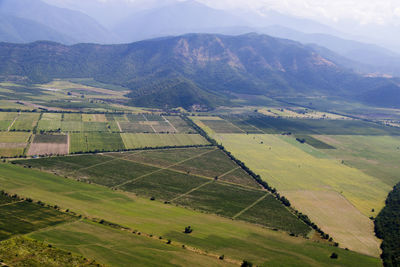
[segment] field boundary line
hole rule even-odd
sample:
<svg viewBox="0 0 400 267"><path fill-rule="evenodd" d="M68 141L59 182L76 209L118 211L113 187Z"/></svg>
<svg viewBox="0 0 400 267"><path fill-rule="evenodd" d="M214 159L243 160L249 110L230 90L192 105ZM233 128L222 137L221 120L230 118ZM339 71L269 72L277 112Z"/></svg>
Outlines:
<svg viewBox="0 0 400 267"><path fill-rule="evenodd" d="M19 116L20 116L21 112L19 112L15 117L11 124L9 126L7 130L9 132L12 127Z"/></svg>
<svg viewBox="0 0 400 267"><path fill-rule="evenodd" d="M116 123L121 133L122 132L123 132L121 127L119 123L120 122L115 120Z"/></svg>
<svg viewBox="0 0 400 267"><path fill-rule="evenodd" d="M223 177L235 171L236 170L241 168L242 167L238 166L234 168L229 171L226 172L218 176L218 179Z"/></svg>
<svg viewBox="0 0 400 267"><path fill-rule="evenodd" d="M157 132L154 128L152 124L149 124L152 129L153 129L154 133L158 133ZM149 121L145 115L143 113L142 115L147 122L149 122Z"/></svg>
<svg viewBox="0 0 400 267"><path fill-rule="evenodd" d="M26 200L19 200L21 201L12 202L0 205L0 207L8 206L11 205L23 202Z"/></svg>
<svg viewBox="0 0 400 267"><path fill-rule="evenodd" d="M177 134L178 132L178 130L171 124L169 120L167 120L162 114L162 116L166 122L168 122L169 125L174 129Z"/></svg>
<svg viewBox="0 0 400 267"><path fill-rule="evenodd" d="M108 157L113 159L102 162L89 166L81 168L80 168L69 173L67 174L73 174L79 171L92 168L93 167L97 167L97 166L105 164L110 162L115 161L121 159L119 160L123 160L125 157L120 158L116 157L112 157L104 155L102 156ZM143 151L139 151L139 152L133 154L138 154L142 152ZM128 157L127 155L126 157Z"/></svg>
<svg viewBox="0 0 400 267"><path fill-rule="evenodd" d="M230 121L223 118L220 119L222 119L233 126L238 129L244 133L248 133L242 129L241 128Z"/></svg>
<svg viewBox="0 0 400 267"><path fill-rule="evenodd" d="M139 161L131 160L133 159L129 159L125 158L119 158L122 160L139 164L152 167L159 168L163 168L163 170L168 170L172 172L188 175L192 176L209 180L215 180L213 177L205 176L193 173L187 174L187 172L181 170L171 169L169 166L165 167L158 165L148 163L144 163ZM265 190L258 188L252 187L247 185L226 181L220 180L216 181L221 184L225 184L231 186L236 186L244 188L250 190L258 190L265 191ZM103 155L109 157L116 158L115 157L108 155ZM241 166L237 167L240 168L240 167Z"/></svg>
<svg viewBox="0 0 400 267"><path fill-rule="evenodd" d="M170 202L172 202L191 193L203 187L204 186L205 186L214 182L215 181L211 180L209 181L208 181L202 184L201 185L194 188L193 188L185 193L182 194L170 200Z"/></svg>
<svg viewBox="0 0 400 267"><path fill-rule="evenodd" d="M264 195L258 199L253 203L247 207L242 210L232 217L234 219L235 219L245 212L250 209L263 200L270 194L268 193Z"/></svg>
<svg viewBox="0 0 400 267"><path fill-rule="evenodd" d="M215 151L217 149L212 149L214 150L207 151L203 153L199 154L195 156L184 160L173 164L159 169L149 173L142 175L131 180L125 182L121 184L114 186L114 188L118 188L122 186L136 181L145 177L164 170L168 170L169 168L180 164L185 162L199 157L211 152ZM124 158L124 159L121 160L131 161L129 160Z"/></svg>
<svg viewBox="0 0 400 267"><path fill-rule="evenodd" d="M245 121L242 119L241 120L242 122L249 125L250 126L251 126L264 134L268 134L266 132L254 125Z"/></svg>

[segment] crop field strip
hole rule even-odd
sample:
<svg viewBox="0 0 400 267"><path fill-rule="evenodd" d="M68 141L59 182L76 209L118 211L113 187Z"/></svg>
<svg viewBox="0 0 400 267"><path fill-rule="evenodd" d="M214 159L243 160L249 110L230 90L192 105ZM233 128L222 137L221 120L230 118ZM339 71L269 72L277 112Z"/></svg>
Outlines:
<svg viewBox="0 0 400 267"><path fill-rule="evenodd" d="M219 156L228 159L224 154L215 154L215 152L221 153L219 149L209 148L207 149L200 149L201 153L192 153L191 157L179 161L175 160L172 164L161 166L132 160L132 157L139 157L147 151L142 151L134 153L108 153L103 156L89 156L73 156L65 157L65 170L62 166L63 162L61 157L36 160L16 161L16 163L27 165L38 168L43 167L61 174L67 176L135 193L142 196L151 197L161 200L225 216L231 217L240 212L245 213L252 208L252 204L263 195L268 194L258 186L249 183L247 179L253 179L249 176L244 178L242 183L237 183L221 180L215 180L214 176L221 177L237 170L238 166L226 164L231 161L216 160ZM258 220L257 223L271 227L293 232L297 234L305 235L311 230L274 198L270 198L271 205L275 207L278 215L290 218L298 223L293 223L291 228L287 228L268 222L267 216L264 217L267 221ZM200 159L200 165L205 165L204 159L209 159L215 162L210 168L215 168L225 162L226 167L219 170L210 171L208 176L193 172L189 174L186 169L180 170L177 166ZM209 157L213 152L215 156ZM219 208L218 203L223 203ZM44 161L41 167L40 161Z"/></svg>
<svg viewBox="0 0 400 267"><path fill-rule="evenodd" d="M304 266L331 266L332 260L328 256L333 252L340 254L340 266L353 266L358 263L364 266L380 266L379 259L359 254L301 238L295 238L283 233L269 230L249 223L227 219L209 214L201 213L171 205L165 205L159 202L146 199L132 197L124 193L107 189L99 186L82 183L47 173L8 164L0 164L0 176L3 188L10 192L27 195L53 205L57 204L63 208L67 208L79 214L85 214L90 217L103 218L108 221L117 223L157 237L162 236L164 240L172 238L172 244L183 244L211 252L216 256L224 254L228 257L240 261L246 258L258 265L273 264L285 264L305 262ZM111 235L97 229L86 231L84 226L79 223L64 224L32 234L33 238L50 242L61 248L67 249L76 248L76 242L84 242L89 248L80 252L87 257L92 257L101 261L104 250L95 245L92 240L100 240L98 244L110 244L101 240ZM192 225L195 229L193 233L189 235L182 233L182 229L188 225ZM130 247L122 236L114 238L122 247ZM120 251L114 246L106 246L117 249L111 251ZM114 261L119 257L113 257ZM99 223L95 225L101 227ZM125 232L123 236L128 236Z"/></svg>
<svg viewBox="0 0 400 267"><path fill-rule="evenodd" d="M342 245L358 251L372 255L379 255L379 245L373 233L373 226L369 218L383 206L386 192L390 188L376 178L366 175L357 169L351 168L331 158L319 156L318 152L307 152L299 146L309 146L296 141L293 137L277 135L214 134L213 136L238 158L257 173L272 186L289 199L294 207L308 215L314 221L326 232ZM338 216L341 212L340 205L345 208L348 214L346 222L342 224ZM324 204L327 208L321 211L318 207ZM324 198L330 198L329 202L324 201ZM327 149L332 152L336 149ZM330 205L337 202L339 205ZM353 232L358 233L356 237Z"/></svg>
<svg viewBox="0 0 400 267"><path fill-rule="evenodd" d="M21 200L6 196L2 192L1 194L0 214L2 215L0 218L0 240L7 239L15 235L26 234L42 228L73 220L74 218L53 208L47 207L25 200Z"/></svg>

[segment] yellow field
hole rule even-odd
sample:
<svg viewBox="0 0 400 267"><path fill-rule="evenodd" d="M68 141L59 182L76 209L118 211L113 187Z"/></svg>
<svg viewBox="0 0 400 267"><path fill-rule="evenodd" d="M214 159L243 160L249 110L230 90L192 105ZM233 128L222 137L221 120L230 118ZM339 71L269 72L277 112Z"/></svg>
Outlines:
<svg viewBox="0 0 400 267"><path fill-rule="evenodd" d="M368 216L376 216L380 209L384 206L384 202L390 187L376 178L369 176L358 170L344 165L338 160L323 158L317 158L281 139L280 136L270 135L222 134L212 134L214 138L223 145L229 151L270 184L281 192L285 192L294 205L299 207L300 211L304 211L313 221L320 222L320 227L335 239L342 240L342 247L351 247L355 250L364 253L377 256L379 252L376 248L379 242L366 249L363 241L355 237L347 240L342 237L352 235L352 229L359 229L368 240L373 240L372 221L369 220ZM343 209L341 197L347 199L355 208L352 216L346 216L347 221L346 226L342 223ZM323 207L324 199L323 192L327 192L326 197L331 196L336 191L338 204L331 207ZM304 190L315 192L322 198L316 202L312 194L304 195ZM320 207L329 209L333 216L329 216L319 211ZM304 210L306 205L301 204L307 202L308 212ZM359 210L363 215L356 214ZM302 194L297 197L297 193ZM299 203L295 201L301 199Z"/></svg>
<svg viewBox="0 0 400 267"><path fill-rule="evenodd" d="M339 115L326 112L323 112L301 108L292 108L288 109L284 108L261 108L263 109L258 109L258 112L267 116L276 117L298 118L305 119L351 119L351 118Z"/></svg>

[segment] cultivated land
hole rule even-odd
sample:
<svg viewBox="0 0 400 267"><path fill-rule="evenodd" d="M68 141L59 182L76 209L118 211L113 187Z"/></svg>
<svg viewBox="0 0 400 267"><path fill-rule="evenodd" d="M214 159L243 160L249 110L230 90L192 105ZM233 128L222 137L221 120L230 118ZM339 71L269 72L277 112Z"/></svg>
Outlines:
<svg viewBox="0 0 400 267"><path fill-rule="evenodd" d="M27 153L28 156L39 155L64 155L69 153L68 139L68 135L58 134L38 134L33 137L33 141L30 145L29 149Z"/></svg>
<svg viewBox="0 0 400 267"><path fill-rule="evenodd" d="M277 200L250 181L252 179L249 175L242 173L230 176L235 182L217 179L237 170L238 166L217 148L204 148L178 149L159 151L140 151L132 153L110 153L103 155L89 155L15 161L15 163L51 171L83 181L87 181L110 187L132 192L138 195L163 201L167 201L187 207L234 218L241 214L245 215L253 210L253 204L261 198L268 197L263 209L259 212L263 217L258 220L259 224L305 236L310 232L310 228L302 222L288 210ZM274 216L282 219L270 221L266 213L275 212ZM179 155L181 151L183 155L170 158L167 156L172 154Z"/></svg>
<svg viewBox="0 0 400 267"><path fill-rule="evenodd" d="M176 146L204 145L207 145L208 143L203 137L197 134L148 134L136 133L138 134L130 133L122 133L121 135L124 144L127 149L132 149L150 147Z"/></svg>
<svg viewBox="0 0 400 267"><path fill-rule="evenodd" d="M0 132L0 156L5 157L14 157L18 156L23 155L26 146L29 139L31 135L31 133L27 132Z"/></svg>
<svg viewBox="0 0 400 267"><path fill-rule="evenodd" d="M7 239L15 235L24 234L43 228L71 220L71 217L53 208L40 205L39 204L9 197L3 195L0 206L0 211L2 215L0 219L0 240Z"/></svg>
<svg viewBox="0 0 400 267"><path fill-rule="evenodd" d="M38 113L20 113L17 118L11 127L10 131L31 131L37 125L40 114Z"/></svg>
<svg viewBox="0 0 400 267"><path fill-rule="evenodd" d="M0 259L2 260L4 265L15 266L91 266L99 266L96 261L87 259L80 256L73 255L69 252L54 248L50 245L28 238L18 237L12 239L6 240L0 243Z"/></svg>
<svg viewBox="0 0 400 267"><path fill-rule="evenodd" d="M360 265L365 266L379 266L380 262L377 258L365 256L321 243L314 242L306 239L293 237L244 222L227 219L213 215L201 213L153 201L138 198L126 193L111 191L103 187L87 184L25 168L18 167L8 164L0 164L0 179L3 187L9 192L27 195L53 205L57 205L87 216L105 219L144 233L161 236L165 239L171 239L172 243L185 244L211 253L216 256L224 254L226 258L240 261L245 258L259 265L289 265L295 263L300 266L331 266L333 260L328 257L333 252L339 253L339 259L335 260L335 264L346 266ZM60 246L66 243L73 246L72 249L77 249L76 244L69 241L68 236L72 237L77 236L83 239L93 240L90 235L76 234L71 230L61 230L48 235L49 239L54 241L59 240ZM191 225L195 230L189 235L182 232L187 225ZM94 254L84 248L79 251L86 256ZM78 226L81 232L87 231ZM65 238L60 234L67 233ZM45 234L42 238L46 238Z"/></svg>
<svg viewBox="0 0 400 267"><path fill-rule="evenodd" d="M400 181L400 168L399 164L400 160L400 137L396 136L324 136L318 135L314 137L324 142L336 147L336 149L323 151L327 154L339 160L343 160L346 165L356 168L367 174L375 177L391 187Z"/></svg>
<svg viewBox="0 0 400 267"><path fill-rule="evenodd" d="M129 266L133 264L143 266L234 266L234 264L219 260L215 257L212 257L193 252L189 249L184 249L173 244L167 244L165 239L159 240L158 237L150 238L150 237L126 232L86 221L78 221L72 224L63 225L41 231L30 235L32 238L49 242L57 247L96 259L100 262L109 266Z"/></svg>
<svg viewBox="0 0 400 267"><path fill-rule="evenodd" d="M108 133L94 132L92 133L70 133L70 153L88 152L113 151L123 150L125 147L122 141L121 137L119 133Z"/></svg>
<svg viewBox="0 0 400 267"><path fill-rule="evenodd" d="M374 256L379 256L379 242L374 236L372 224L368 217L377 213L384 205L384 200L390 187L385 184L375 177L369 176L358 170L342 164L338 161L324 158L317 158L274 135L219 134L213 134L214 138L223 145L250 168L281 193L289 198L294 206L308 215L312 221L320 222L318 225L344 247ZM323 199L316 200L313 191L326 192L326 196L333 197L338 204L348 201L347 207L353 207L353 216L348 218L347 226L339 227L342 223L341 216L342 212L340 204L331 207L329 202L322 201L325 196L319 194ZM334 215L324 218L324 214L319 212L320 208L328 210ZM352 234L351 229L358 229L360 234L357 238L349 239ZM304 190L310 190L311 194L304 194ZM305 207L302 203L307 203L307 213ZM368 239L367 243L359 238ZM325 207L320 206L325 203L329 205ZM302 202L295 202L300 198ZM297 193L301 194L297 198Z"/></svg>

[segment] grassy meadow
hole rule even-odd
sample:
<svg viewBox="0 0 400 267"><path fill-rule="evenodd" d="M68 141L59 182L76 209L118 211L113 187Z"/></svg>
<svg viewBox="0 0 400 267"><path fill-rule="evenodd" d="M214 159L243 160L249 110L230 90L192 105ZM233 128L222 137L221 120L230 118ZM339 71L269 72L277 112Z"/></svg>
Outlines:
<svg viewBox="0 0 400 267"><path fill-rule="evenodd" d="M331 226L341 225L341 207L337 205L330 208L330 212L336 214L328 220L318 219L323 215L311 206L320 207L322 201L313 198L312 194L301 197L310 197L308 204L309 209L307 214L313 221L324 222L319 224L322 229L330 234L342 246L375 256L379 255L379 244L374 235L369 216L374 216L384 205L386 195L390 187L377 178L368 175L357 169L349 167L337 160L316 157L283 140L281 136L269 135L223 134L217 134L213 136L239 159L271 185L284 195L288 197L294 206L305 212L304 206L296 204L296 192L311 191L325 191L327 195L334 194L339 204L343 197L354 206L352 216L349 223L353 228L343 227L335 228ZM351 234L351 229L360 229L363 237L369 240L369 246L365 247L365 243L358 238L348 239ZM369 226L364 228L361 226Z"/></svg>
<svg viewBox="0 0 400 267"><path fill-rule="evenodd" d="M0 180L3 188L9 192L42 200L47 203L69 209L85 216L100 218L143 232L184 244L218 255L224 254L226 258L240 261L245 258L259 265L290 265L294 264L308 266L331 266L333 260L329 258L332 252L338 253L339 259L333 263L344 266L353 266L358 263L364 266L380 266L380 260L373 257L366 256L302 238L293 237L279 231L275 231L244 222L228 219L210 214L200 213L195 211L136 197L128 193L118 192L99 186L87 184L26 168L23 168L9 164L0 164ZM70 245L69 249L77 249L74 243L63 237L59 237L62 232L61 229L41 238L55 241L58 240L61 247L64 242ZM72 239L76 236L90 240L90 244L96 244L96 240L88 235L77 234L73 235L73 231L68 230L63 232ZM189 235L183 233L183 228L190 224L195 230ZM79 252L88 257L94 253L83 249ZM83 227L78 227L79 231L84 231Z"/></svg>

